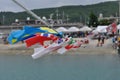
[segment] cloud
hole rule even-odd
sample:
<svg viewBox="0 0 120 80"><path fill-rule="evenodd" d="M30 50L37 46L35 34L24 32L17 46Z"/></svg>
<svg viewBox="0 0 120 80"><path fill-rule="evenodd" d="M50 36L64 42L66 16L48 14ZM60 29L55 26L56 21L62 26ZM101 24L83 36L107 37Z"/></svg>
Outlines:
<svg viewBox="0 0 120 80"><path fill-rule="evenodd" d="M16 0L19 2L29 9L38 9L42 8L57 7L67 5L82 5L93 4L106 1L116 1L114 0ZM15 12L22 11L24 10L17 5L11 0L0 0L0 11L14 11Z"/></svg>

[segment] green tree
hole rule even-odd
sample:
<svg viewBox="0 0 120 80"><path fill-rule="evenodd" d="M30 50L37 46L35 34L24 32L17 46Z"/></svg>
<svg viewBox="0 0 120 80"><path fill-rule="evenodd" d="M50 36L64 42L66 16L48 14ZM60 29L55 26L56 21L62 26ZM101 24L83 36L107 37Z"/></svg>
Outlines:
<svg viewBox="0 0 120 80"><path fill-rule="evenodd" d="M103 19L99 21L99 25L108 25L114 22L116 20L114 19Z"/></svg>
<svg viewBox="0 0 120 80"><path fill-rule="evenodd" d="M110 23L110 21L106 19L101 20L99 21L99 25L109 25Z"/></svg>
<svg viewBox="0 0 120 80"><path fill-rule="evenodd" d="M98 19L96 15L92 12L91 11L89 18L89 26L96 27L97 27L98 23Z"/></svg>
<svg viewBox="0 0 120 80"><path fill-rule="evenodd" d="M1 25L2 25L1 21L0 24Z"/></svg>

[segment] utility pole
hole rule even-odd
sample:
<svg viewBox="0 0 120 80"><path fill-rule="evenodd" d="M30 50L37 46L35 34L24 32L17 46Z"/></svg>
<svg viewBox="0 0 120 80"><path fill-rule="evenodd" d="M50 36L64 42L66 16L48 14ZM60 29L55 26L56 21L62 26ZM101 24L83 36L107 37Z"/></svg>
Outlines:
<svg viewBox="0 0 120 80"><path fill-rule="evenodd" d="M5 16L3 15L2 17L3 19L2 23L4 26L5 22Z"/></svg>
<svg viewBox="0 0 120 80"><path fill-rule="evenodd" d="M80 24L82 22L81 18L81 14L80 17Z"/></svg>
<svg viewBox="0 0 120 80"><path fill-rule="evenodd" d="M51 20L52 19L54 14L52 12L49 16Z"/></svg>
<svg viewBox="0 0 120 80"><path fill-rule="evenodd" d="M86 15L85 17L85 22L84 22L86 26Z"/></svg>
<svg viewBox="0 0 120 80"><path fill-rule="evenodd" d="M59 13L58 9L57 7L56 14L56 19L58 24L58 18L59 20L58 15L59 17L58 11Z"/></svg>
<svg viewBox="0 0 120 80"><path fill-rule="evenodd" d="M120 0L116 0L118 1L119 8L118 6L119 9L118 14L118 21L120 24Z"/></svg>
<svg viewBox="0 0 120 80"><path fill-rule="evenodd" d="M67 22L68 24L69 16L69 15L67 15Z"/></svg>
<svg viewBox="0 0 120 80"><path fill-rule="evenodd" d="M65 14L63 10L62 19L63 23L64 22Z"/></svg>

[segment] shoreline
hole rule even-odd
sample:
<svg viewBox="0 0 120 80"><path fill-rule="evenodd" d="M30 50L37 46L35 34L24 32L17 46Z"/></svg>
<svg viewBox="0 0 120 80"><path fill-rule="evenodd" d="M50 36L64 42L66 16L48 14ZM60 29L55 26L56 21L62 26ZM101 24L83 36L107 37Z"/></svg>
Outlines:
<svg viewBox="0 0 120 80"><path fill-rule="evenodd" d="M101 47L96 47L97 40L90 40L90 43L86 45L86 44L79 48L75 50L73 49L66 52L65 54L117 54L117 50L112 48L112 44L111 39L107 39L109 40L106 40L104 45ZM29 48L26 48L25 44L19 43L13 45L7 44L3 45L5 44L0 44L0 54L11 55L11 54L15 54L16 56L16 54L27 55L32 55L34 51L34 46ZM50 52L50 54L53 53L51 54L56 54L60 55L62 54L58 54L55 50L54 52Z"/></svg>
<svg viewBox="0 0 120 80"><path fill-rule="evenodd" d="M117 54L117 50L111 48L97 47L93 47L91 48L87 47L83 48L85 47L81 47L79 48L74 50L74 49L68 51L64 54ZM9 55L13 54L17 55L15 54L28 55L32 55L34 51L34 49L32 48L28 48L20 47L22 48L18 47L15 48L13 46L12 48L6 47L6 49L4 48L5 49L0 49L0 54L4 54ZM54 52L50 52L50 54L58 54L55 50ZM61 55L60 53L59 55ZM63 53L62 55L64 55Z"/></svg>

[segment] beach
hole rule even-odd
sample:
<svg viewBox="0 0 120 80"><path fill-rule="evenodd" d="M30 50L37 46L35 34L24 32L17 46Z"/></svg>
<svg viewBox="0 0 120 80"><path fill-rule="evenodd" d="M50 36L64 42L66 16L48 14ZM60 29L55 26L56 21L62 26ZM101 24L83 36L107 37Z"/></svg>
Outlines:
<svg viewBox="0 0 120 80"><path fill-rule="evenodd" d="M89 40L89 44L85 44L80 47L81 48L69 50L70 51L66 52L66 54L70 54L68 53L72 54L76 53L74 54L117 54L117 50L112 48L112 43L111 39L106 39L104 44L102 44L104 45L99 47L95 46L97 45L97 40ZM9 54L7 55L12 54L16 54L29 55L33 54L34 47L27 48L24 43L20 43L22 42L16 44L10 45L12 44L0 44L0 54ZM57 52L55 51L50 53L57 54Z"/></svg>

